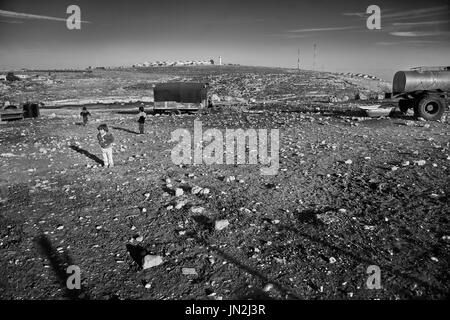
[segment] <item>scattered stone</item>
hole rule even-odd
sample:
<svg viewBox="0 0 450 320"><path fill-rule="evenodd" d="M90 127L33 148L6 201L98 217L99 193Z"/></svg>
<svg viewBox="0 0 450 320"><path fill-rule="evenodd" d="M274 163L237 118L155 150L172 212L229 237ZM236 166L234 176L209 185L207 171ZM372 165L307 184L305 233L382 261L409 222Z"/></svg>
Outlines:
<svg viewBox="0 0 450 320"><path fill-rule="evenodd" d="M227 183L229 183L235 181L236 178L234 176L230 176L226 178L225 181Z"/></svg>
<svg viewBox="0 0 450 320"><path fill-rule="evenodd" d="M263 289L264 292L268 292L272 290L274 287L274 285L270 283L268 283Z"/></svg>
<svg viewBox="0 0 450 320"><path fill-rule="evenodd" d="M419 161L414 161L415 164L419 166L422 166L426 164L426 161L424 160L417 160Z"/></svg>
<svg viewBox="0 0 450 320"><path fill-rule="evenodd" d="M229 226L229 221L227 220L217 220L219 221L215 221L215 229L219 231L223 230L224 229Z"/></svg>
<svg viewBox="0 0 450 320"><path fill-rule="evenodd" d="M350 160L346 160L345 163L346 164L350 165L351 164L353 163L352 160L348 159Z"/></svg>
<svg viewBox="0 0 450 320"><path fill-rule="evenodd" d="M193 188L192 186L191 193L195 195L199 193L204 189L198 186L194 186Z"/></svg>
<svg viewBox="0 0 450 320"><path fill-rule="evenodd" d="M191 210L192 213L199 214L203 213L205 209L204 207L192 207Z"/></svg>
<svg viewBox="0 0 450 320"><path fill-rule="evenodd" d="M336 262L337 261L334 257L330 257L329 260L330 263L332 264Z"/></svg>
<svg viewBox="0 0 450 320"><path fill-rule="evenodd" d="M161 256L157 255L145 255L143 259L143 268L144 270L147 269L157 266L163 263L163 260Z"/></svg>
<svg viewBox="0 0 450 320"><path fill-rule="evenodd" d="M323 223L327 225L338 222L339 221L339 217L336 216L335 212L331 211L327 211L327 212L319 214L316 214L316 218Z"/></svg>
<svg viewBox="0 0 450 320"><path fill-rule="evenodd" d="M182 274L185 275L197 275L196 269L194 268L182 268Z"/></svg>
<svg viewBox="0 0 450 320"><path fill-rule="evenodd" d="M280 258L274 257L274 260L278 263L282 264L286 264L286 259L284 258Z"/></svg>
<svg viewBox="0 0 450 320"><path fill-rule="evenodd" d="M175 196L179 197L183 195L184 193L183 189L179 188L176 188L175 192Z"/></svg>
<svg viewBox="0 0 450 320"><path fill-rule="evenodd" d="M187 200L181 200L177 201L177 202L175 206L175 209L180 210L182 208L188 203Z"/></svg>

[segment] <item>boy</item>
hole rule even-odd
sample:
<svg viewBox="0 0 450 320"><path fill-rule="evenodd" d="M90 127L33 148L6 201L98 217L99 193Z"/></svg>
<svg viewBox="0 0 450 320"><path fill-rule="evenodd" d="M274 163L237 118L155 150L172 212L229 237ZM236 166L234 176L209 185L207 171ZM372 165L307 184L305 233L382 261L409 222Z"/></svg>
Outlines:
<svg viewBox="0 0 450 320"><path fill-rule="evenodd" d="M146 113L144 111L144 107L140 106L142 107L139 107L138 121L139 125L139 132L140 134L144 134L144 126L146 117Z"/></svg>
<svg viewBox="0 0 450 320"><path fill-rule="evenodd" d="M86 127L86 125L88 121L88 116L92 116L91 115L85 106L84 108L83 106L82 111L80 114L80 117L81 115L83 119L83 123Z"/></svg>
<svg viewBox="0 0 450 320"><path fill-rule="evenodd" d="M113 159L112 156L112 144L114 141L112 134L108 133L108 128L106 124L102 124L97 128L99 132L97 136L97 138L101 147L103 158L104 163L103 167L113 167L114 165Z"/></svg>

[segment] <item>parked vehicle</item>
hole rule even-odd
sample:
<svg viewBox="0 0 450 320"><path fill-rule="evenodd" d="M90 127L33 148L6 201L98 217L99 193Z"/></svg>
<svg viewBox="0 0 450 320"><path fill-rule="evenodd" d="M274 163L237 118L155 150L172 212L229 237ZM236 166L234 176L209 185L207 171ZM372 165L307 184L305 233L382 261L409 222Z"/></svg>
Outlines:
<svg viewBox="0 0 450 320"><path fill-rule="evenodd" d="M14 105L13 105L6 104L1 107L0 108L0 121L20 120L24 118L23 110L22 107L18 107Z"/></svg>
<svg viewBox="0 0 450 320"><path fill-rule="evenodd" d="M440 120L448 106L448 101L450 90L450 67L421 67L406 71L399 71L394 75L393 84L393 98L400 98L399 102L399 107L402 112L406 113L408 109L412 108L416 117L421 117L427 120Z"/></svg>

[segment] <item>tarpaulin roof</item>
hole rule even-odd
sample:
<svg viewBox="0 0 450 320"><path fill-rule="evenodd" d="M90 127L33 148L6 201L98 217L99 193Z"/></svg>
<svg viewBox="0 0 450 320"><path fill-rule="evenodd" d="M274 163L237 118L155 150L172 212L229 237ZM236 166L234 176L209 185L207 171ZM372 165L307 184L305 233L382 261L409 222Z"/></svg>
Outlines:
<svg viewBox="0 0 450 320"><path fill-rule="evenodd" d="M162 83L155 85L154 90L154 101L157 102L170 101L174 101L182 103L201 103L202 101L207 99L207 83L180 82L178 82L180 83Z"/></svg>

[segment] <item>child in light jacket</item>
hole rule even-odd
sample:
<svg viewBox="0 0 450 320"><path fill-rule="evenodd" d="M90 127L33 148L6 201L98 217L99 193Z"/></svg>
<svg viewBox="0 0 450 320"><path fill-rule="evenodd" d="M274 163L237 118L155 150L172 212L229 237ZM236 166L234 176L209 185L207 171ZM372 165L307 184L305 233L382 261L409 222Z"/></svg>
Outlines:
<svg viewBox="0 0 450 320"><path fill-rule="evenodd" d="M102 124L97 128L99 132L97 136L97 138L101 147L103 158L104 163L104 167L113 167L114 165L112 153L112 145L114 141L114 138L112 134L108 132L108 128L106 124Z"/></svg>

